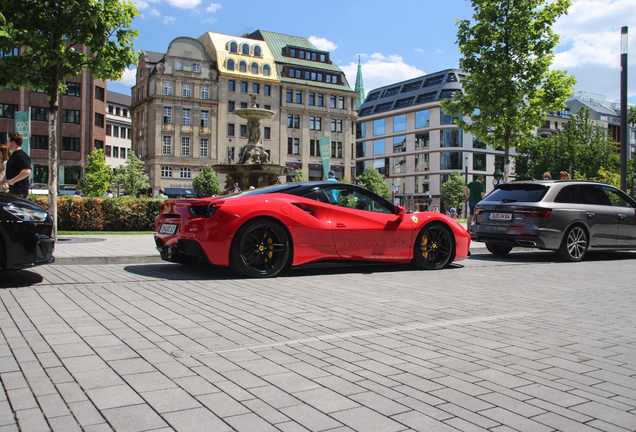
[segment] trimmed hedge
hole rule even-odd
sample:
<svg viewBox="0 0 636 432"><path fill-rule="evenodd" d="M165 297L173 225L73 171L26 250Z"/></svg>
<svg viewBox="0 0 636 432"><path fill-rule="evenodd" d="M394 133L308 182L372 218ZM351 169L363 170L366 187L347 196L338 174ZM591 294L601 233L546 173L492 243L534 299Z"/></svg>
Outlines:
<svg viewBox="0 0 636 432"><path fill-rule="evenodd" d="M58 197L57 205L58 211L58 230L63 231L152 231L154 227L154 221L159 212L163 200L159 199L137 198L126 197L122 198L88 198ZM48 202L46 197L38 196L31 196L30 199L47 208Z"/></svg>

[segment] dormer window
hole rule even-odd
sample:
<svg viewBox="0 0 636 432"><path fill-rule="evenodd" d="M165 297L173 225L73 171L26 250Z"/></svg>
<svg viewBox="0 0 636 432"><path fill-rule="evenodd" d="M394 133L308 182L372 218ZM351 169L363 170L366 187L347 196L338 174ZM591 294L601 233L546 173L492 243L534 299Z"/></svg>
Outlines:
<svg viewBox="0 0 636 432"><path fill-rule="evenodd" d="M261 57L261 50L259 46L255 46L254 49L254 56L259 57Z"/></svg>
<svg viewBox="0 0 636 432"><path fill-rule="evenodd" d="M234 60L230 59L228 59L227 62L227 70L230 71L234 71L235 69L235 65Z"/></svg>
<svg viewBox="0 0 636 432"><path fill-rule="evenodd" d="M237 44L236 42L230 42L229 49L230 52L233 53L238 53L238 49Z"/></svg>
<svg viewBox="0 0 636 432"><path fill-rule="evenodd" d="M181 70L183 69L183 65L182 61L176 60L175 61L175 70Z"/></svg>
<svg viewBox="0 0 636 432"><path fill-rule="evenodd" d="M266 64L263 67L263 75L268 76L270 76L270 66Z"/></svg>
<svg viewBox="0 0 636 432"><path fill-rule="evenodd" d="M243 44L241 48L241 53L244 55L249 55L250 53L250 49L248 44Z"/></svg>
<svg viewBox="0 0 636 432"><path fill-rule="evenodd" d="M239 66L239 71L242 72L246 72L247 68L247 65L245 61L240 61Z"/></svg>
<svg viewBox="0 0 636 432"><path fill-rule="evenodd" d="M254 61L251 65L251 73L254 74L258 74L258 64L255 62Z"/></svg>

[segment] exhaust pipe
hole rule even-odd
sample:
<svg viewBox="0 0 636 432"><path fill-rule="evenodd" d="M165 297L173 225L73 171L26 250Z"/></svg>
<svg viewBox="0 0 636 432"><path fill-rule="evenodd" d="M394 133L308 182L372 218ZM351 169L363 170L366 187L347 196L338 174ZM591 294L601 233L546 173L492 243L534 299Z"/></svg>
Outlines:
<svg viewBox="0 0 636 432"><path fill-rule="evenodd" d="M529 240L517 240L517 242L520 246L531 247L537 247L537 245L535 241Z"/></svg>

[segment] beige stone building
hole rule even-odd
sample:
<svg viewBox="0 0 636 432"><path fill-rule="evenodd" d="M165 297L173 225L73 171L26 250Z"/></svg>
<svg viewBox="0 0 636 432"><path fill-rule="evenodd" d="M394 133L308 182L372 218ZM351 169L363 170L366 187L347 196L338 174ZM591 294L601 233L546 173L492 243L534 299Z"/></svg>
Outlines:
<svg viewBox="0 0 636 432"><path fill-rule="evenodd" d="M342 71L330 61L329 52L319 50L304 38L263 31L256 32L240 37L208 32L197 39L180 37L173 40L165 54L141 51L136 84L132 90L133 136L133 150L146 163L154 195L161 186L172 196L187 196L192 191L192 179L204 165L237 162L241 148L247 143L247 121L233 114L233 110L248 107L251 94L257 94L258 106L276 112L272 118L261 121L263 144L273 163L302 170L308 179L322 179L322 168L318 142L320 138L329 137L331 144L330 168L336 170L336 177L353 177L355 167L353 157L357 93L351 89ZM283 182L292 180L290 176L279 180ZM223 187L225 179L219 175Z"/></svg>

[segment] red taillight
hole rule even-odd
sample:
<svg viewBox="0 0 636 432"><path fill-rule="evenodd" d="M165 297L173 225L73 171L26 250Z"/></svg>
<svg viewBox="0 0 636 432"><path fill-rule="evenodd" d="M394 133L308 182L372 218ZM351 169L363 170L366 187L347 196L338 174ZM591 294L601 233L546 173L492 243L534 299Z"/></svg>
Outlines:
<svg viewBox="0 0 636 432"><path fill-rule="evenodd" d="M538 209L520 210L514 210L514 213L518 213L522 214L527 217L533 217L544 218L548 217L551 213L553 209L541 208L536 208Z"/></svg>
<svg viewBox="0 0 636 432"><path fill-rule="evenodd" d="M476 207L474 211L474 214L477 215L483 212L484 210L484 209L480 207Z"/></svg>

